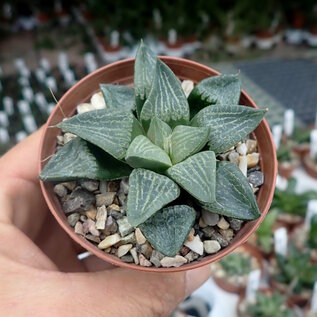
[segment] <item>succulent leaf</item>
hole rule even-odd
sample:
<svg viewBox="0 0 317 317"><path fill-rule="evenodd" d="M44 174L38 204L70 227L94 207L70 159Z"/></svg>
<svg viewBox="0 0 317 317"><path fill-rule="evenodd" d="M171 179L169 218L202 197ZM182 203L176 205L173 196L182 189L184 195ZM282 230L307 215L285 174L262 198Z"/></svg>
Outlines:
<svg viewBox="0 0 317 317"><path fill-rule="evenodd" d="M176 164L182 161L188 157L200 151L206 144L209 138L209 127L195 127L179 125L179 126L175 127L172 133L171 140L171 145L170 156L173 164Z"/></svg>
<svg viewBox="0 0 317 317"><path fill-rule="evenodd" d="M117 159L121 159L125 157L126 151L131 142L133 131L133 127L135 122L135 118L133 114L129 112L110 109L102 109L88 112L73 116L72 118L60 122L57 126L65 132L70 132L75 134L85 140L96 145Z"/></svg>
<svg viewBox="0 0 317 317"><path fill-rule="evenodd" d="M191 117L194 117L201 109L205 107L213 104L224 105L232 104L233 105L238 105L240 97L241 89L241 85L238 74L234 75L229 75L225 74L211 77L204 79L197 84L189 95L188 100L190 106L191 112Z"/></svg>
<svg viewBox="0 0 317 317"><path fill-rule="evenodd" d="M140 226L142 232L154 248L167 256L174 257L181 248L188 235L190 230L194 224L196 213L194 209L186 205L177 205L168 207L158 212L148 220Z"/></svg>
<svg viewBox="0 0 317 317"><path fill-rule="evenodd" d="M120 85L106 84L100 84L100 89L102 93L105 100L106 106L107 108L120 110L125 111L130 111L135 110L134 90L131 88L127 86Z"/></svg>
<svg viewBox="0 0 317 317"><path fill-rule="evenodd" d="M138 135L132 142L127 150L125 159L128 164L134 168L144 168L155 171L159 172L163 172L172 165L171 161L167 153L158 146L154 144L146 137L142 135Z"/></svg>
<svg viewBox="0 0 317 317"><path fill-rule="evenodd" d="M136 56L134 67L134 81L135 97L136 109L138 118L139 118L143 105L149 94L151 88L154 75L155 71L155 67L157 59L156 55L144 44L142 40L141 40Z"/></svg>
<svg viewBox="0 0 317 317"><path fill-rule="evenodd" d="M167 171L167 175L194 197L199 200L208 203L213 203L216 199L216 160L214 152L210 151L204 151L196 154L188 158L182 162L172 166Z"/></svg>
<svg viewBox="0 0 317 317"><path fill-rule="evenodd" d="M130 188L127 203L127 215L129 223L134 226L138 226L144 222L160 209L178 197L180 193L180 189L172 180L167 177L145 169L134 169L130 176L129 181Z"/></svg>
<svg viewBox="0 0 317 317"><path fill-rule="evenodd" d="M103 180L112 180L121 178L127 176L131 173L132 169L125 163L115 159L110 155L106 153L99 148L78 137L77 137L66 144L57 152L54 155L44 167L40 175L40 179L44 181L65 181L79 179L83 178Z"/></svg>
<svg viewBox="0 0 317 317"><path fill-rule="evenodd" d="M166 139L172 134L172 130L169 125L164 122L157 117L153 117L151 121L149 129L147 133L148 138L155 144L161 148L165 150ZM166 151L167 153L170 151Z"/></svg>
<svg viewBox="0 0 317 317"><path fill-rule="evenodd" d="M192 126L205 127L210 127L209 142L210 150L214 151L216 154L221 153L226 151L248 136L259 124L268 110L256 109L247 106L225 105L221 106L213 105L203 109L192 119L191 124Z"/></svg>
<svg viewBox="0 0 317 317"><path fill-rule="evenodd" d="M179 80L168 66L161 61L157 60L154 79L152 85L151 90L147 99L143 106L140 117L143 127L147 130L151 120L155 115L173 128L177 125L182 124L188 124L189 120L189 109L188 102Z"/></svg>
<svg viewBox="0 0 317 317"><path fill-rule="evenodd" d="M260 212L252 189L246 178L237 166L229 162L217 162L217 169L216 178L217 182L216 189L216 202L209 204L202 204L204 208L218 214L239 219L248 220L252 220L256 219L260 216Z"/></svg>

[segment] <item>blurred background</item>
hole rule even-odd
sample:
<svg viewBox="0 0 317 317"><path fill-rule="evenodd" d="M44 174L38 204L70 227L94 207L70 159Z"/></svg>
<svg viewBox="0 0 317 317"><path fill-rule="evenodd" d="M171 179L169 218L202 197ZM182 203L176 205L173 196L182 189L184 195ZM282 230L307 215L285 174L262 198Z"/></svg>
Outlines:
<svg viewBox="0 0 317 317"><path fill-rule="evenodd" d="M125 58L134 57L141 37L157 54L188 58L210 66L224 73L240 73L242 86L260 107L269 108L267 118L272 130L279 160L279 175L272 208L265 222L244 248L215 266L213 276L208 282L181 305L173 316L211 316L215 317L248 316L317 316L317 179L317 133L316 129L317 91L317 1L310 0L268 1L241 0L178 1L148 1L98 0L74 1L53 1L48 4L44 1L2 1L0 7L0 155L34 131L44 123L59 99L74 83L101 66Z"/></svg>

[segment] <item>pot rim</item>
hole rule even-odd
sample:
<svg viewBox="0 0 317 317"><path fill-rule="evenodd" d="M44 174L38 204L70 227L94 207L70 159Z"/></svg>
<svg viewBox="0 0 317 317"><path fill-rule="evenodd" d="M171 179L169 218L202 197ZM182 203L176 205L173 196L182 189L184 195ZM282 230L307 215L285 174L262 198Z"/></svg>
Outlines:
<svg viewBox="0 0 317 317"><path fill-rule="evenodd" d="M44 198L52 214L61 226L71 238L89 252L101 259L113 265L120 267L134 269L141 271L154 272L161 273L185 271L198 268L211 263L229 254L235 249L245 243L247 240L258 227L265 217L270 207L274 192L277 169L277 163L276 154L274 147L273 139L267 122L264 118L260 124L266 135L267 142L270 146L272 157L272 167L271 165L273 179L269 193L260 217L253 221L253 226L238 240L230 244L225 248L213 255L206 256L200 260L196 260L176 268L175 267L167 268L145 267L131 263L122 262L121 259L106 253L96 247L90 242L75 233L72 227L62 218L54 207L52 201L43 181L40 180L40 184ZM44 127L41 138L39 156L39 174L42 169L43 160L42 158L45 138L48 132L50 123L58 111L61 111L59 106L63 103L67 96L73 93L83 82L87 82L92 78L101 74L109 69L120 68L127 64L134 62L135 58L130 58L112 63L102 67L84 77L79 81L64 94L50 115ZM219 75L220 73L212 68L196 62L182 58L162 56L157 56L162 60L168 64L182 66L186 64L187 68L195 69L198 68L209 74ZM247 100L250 106L254 108L258 108L254 102L244 90L241 90L241 97Z"/></svg>

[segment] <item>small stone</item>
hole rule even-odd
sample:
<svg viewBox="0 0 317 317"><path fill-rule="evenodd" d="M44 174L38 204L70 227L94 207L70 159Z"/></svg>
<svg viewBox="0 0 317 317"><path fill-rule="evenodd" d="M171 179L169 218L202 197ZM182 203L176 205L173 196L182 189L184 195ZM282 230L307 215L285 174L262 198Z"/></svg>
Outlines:
<svg viewBox="0 0 317 317"><path fill-rule="evenodd" d="M248 150L247 147L245 143L243 143L239 144L236 148L236 150L240 155L244 156L246 155Z"/></svg>
<svg viewBox="0 0 317 317"><path fill-rule="evenodd" d="M104 230L106 225L107 215L107 210L105 206L103 205L97 209L96 220L96 228L100 230Z"/></svg>
<svg viewBox="0 0 317 317"><path fill-rule="evenodd" d="M132 256L134 260L134 262L137 266L139 264L139 260L137 252L135 247L131 249L130 248L130 253Z"/></svg>
<svg viewBox="0 0 317 317"><path fill-rule="evenodd" d="M94 220L96 219L97 210L93 208L94 209L91 209L85 212L86 216L91 219Z"/></svg>
<svg viewBox="0 0 317 317"><path fill-rule="evenodd" d="M108 207L109 212L111 210L113 210L119 212L120 212L120 207L116 204L112 204L109 206Z"/></svg>
<svg viewBox="0 0 317 317"><path fill-rule="evenodd" d="M191 80L183 80L181 84L183 90L186 96L187 98L191 92L194 88L194 82Z"/></svg>
<svg viewBox="0 0 317 317"><path fill-rule="evenodd" d="M229 221L230 226L234 231L238 231L240 230L243 223L243 221L239 219L232 218L228 218L228 223Z"/></svg>
<svg viewBox="0 0 317 317"><path fill-rule="evenodd" d="M234 236L234 231L232 229L228 229L224 230L225 229L220 229L219 232L229 243L233 238Z"/></svg>
<svg viewBox="0 0 317 317"><path fill-rule="evenodd" d="M111 216L116 220L123 218L124 215L119 211L116 211L112 209L108 210L108 215Z"/></svg>
<svg viewBox="0 0 317 317"><path fill-rule="evenodd" d="M91 234L87 234L85 237L86 239L92 241L96 243L100 243L100 238L97 236L95 236Z"/></svg>
<svg viewBox="0 0 317 317"><path fill-rule="evenodd" d="M68 190L73 191L76 187L76 182L74 181L70 181L72 182L63 182L62 185L66 187Z"/></svg>
<svg viewBox="0 0 317 317"><path fill-rule="evenodd" d="M204 228L208 226L204 221L202 217L199 218L199 224L198 222L199 227Z"/></svg>
<svg viewBox="0 0 317 317"><path fill-rule="evenodd" d="M217 231L212 227L211 228L210 226L201 230L204 232L205 237L215 240L217 240L221 246L221 247L225 247L228 246L228 241Z"/></svg>
<svg viewBox="0 0 317 317"><path fill-rule="evenodd" d="M99 182L98 181L90 180L84 180L86 181L81 181L80 184L81 187L91 192L93 192L97 190L98 190L99 186Z"/></svg>
<svg viewBox="0 0 317 317"><path fill-rule="evenodd" d="M115 196L113 202L114 204L119 206L119 204L120 204L117 196Z"/></svg>
<svg viewBox="0 0 317 317"><path fill-rule="evenodd" d="M126 217L121 218L123 219L119 219L118 218L117 223L119 227L119 231L121 236L123 237L129 234L134 231L134 227L128 222L128 218Z"/></svg>
<svg viewBox="0 0 317 317"><path fill-rule="evenodd" d="M126 263L134 263L134 260L132 256L130 255L126 255L121 257L121 261L125 262Z"/></svg>
<svg viewBox="0 0 317 317"><path fill-rule="evenodd" d="M206 240L203 242L204 246L204 251L208 254L212 254L217 252L222 248L217 240Z"/></svg>
<svg viewBox="0 0 317 317"><path fill-rule="evenodd" d="M259 162L259 157L260 159L259 153L251 153L253 154L248 154L247 157L247 164L248 168L251 168L256 166Z"/></svg>
<svg viewBox="0 0 317 317"><path fill-rule="evenodd" d="M156 267L161 267L161 263L160 262L164 257L164 255L158 251L157 250L153 250L150 260L150 262L152 262L155 266Z"/></svg>
<svg viewBox="0 0 317 317"><path fill-rule="evenodd" d="M74 230L75 233L80 235L84 236L83 227L82 223L78 221L75 225Z"/></svg>
<svg viewBox="0 0 317 317"><path fill-rule="evenodd" d="M185 241L184 245L193 251L199 254L199 255L203 255L203 244L199 236L197 234L192 241Z"/></svg>
<svg viewBox="0 0 317 317"><path fill-rule="evenodd" d="M179 252L182 256L183 256L187 255L190 251L190 249L188 248L189 247L183 246Z"/></svg>
<svg viewBox="0 0 317 317"><path fill-rule="evenodd" d="M79 114L80 114L94 110L96 110L95 107L91 106L93 105L89 103L82 103L80 104L76 107L78 115Z"/></svg>
<svg viewBox="0 0 317 317"><path fill-rule="evenodd" d="M247 176L248 160L247 156L240 156L239 159L239 168L243 174L243 175Z"/></svg>
<svg viewBox="0 0 317 317"><path fill-rule="evenodd" d="M126 236L121 238L120 242L118 243L119 247L120 245L132 243L134 246L135 242L136 244L135 233L134 232L130 233L130 234Z"/></svg>
<svg viewBox="0 0 317 317"><path fill-rule="evenodd" d="M107 184L107 191L110 192L115 192L119 191L120 186L120 182L118 181L108 181Z"/></svg>
<svg viewBox="0 0 317 317"><path fill-rule="evenodd" d="M256 140L248 139L246 142L247 149L247 153L250 154L256 151L257 149L257 142Z"/></svg>
<svg viewBox="0 0 317 317"><path fill-rule="evenodd" d="M67 217L67 221L70 226L74 227L79 220L80 216L80 214L78 213L74 213L72 214Z"/></svg>
<svg viewBox="0 0 317 317"><path fill-rule="evenodd" d="M141 266L148 267L152 266L152 264L148 259L147 260L143 254L140 254L139 257L139 262Z"/></svg>
<svg viewBox="0 0 317 317"><path fill-rule="evenodd" d="M253 193L256 194L258 192L259 188L254 188L252 185Z"/></svg>
<svg viewBox="0 0 317 317"><path fill-rule="evenodd" d="M121 206L125 205L127 200L127 196L122 192L120 192L117 197L118 197L119 203Z"/></svg>
<svg viewBox="0 0 317 317"><path fill-rule="evenodd" d="M254 186L252 187L258 187L262 185L264 181L264 176L262 172L260 171L257 171L250 173L248 177L248 181Z"/></svg>
<svg viewBox="0 0 317 317"><path fill-rule="evenodd" d="M138 227L135 231L136 240L137 244L141 245L145 243L146 241L146 239L139 228Z"/></svg>
<svg viewBox="0 0 317 317"><path fill-rule="evenodd" d="M101 207L103 205L108 206L112 204L115 196L117 194L114 192L107 192L103 194L97 194L96 197L96 205L97 207Z"/></svg>
<svg viewBox="0 0 317 317"><path fill-rule="evenodd" d="M195 260L199 257L199 254L196 253L192 251L190 251L185 257L185 259L189 262L191 262Z"/></svg>
<svg viewBox="0 0 317 317"><path fill-rule="evenodd" d="M77 189L73 191L69 197L69 199L63 203L63 209L66 214L71 213L77 211L84 211L88 210L95 201L95 196L89 192L83 189L79 188L77 188Z"/></svg>
<svg viewBox="0 0 317 317"><path fill-rule="evenodd" d="M65 197L67 195L67 191L66 187L61 184L58 184L54 186L54 190L55 194L59 196L60 197Z"/></svg>
<svg viewBox="0 0 317 317"><path fill-rule="evenodd" d="M57 139L57 144L63 146L64 144L64 140L63 135L59 135L55 138Z"/></svg>
<svg viewBox="0 0 317 317"><path fill-rule="evenodd" d="M98 248L101 249L106 249L114 245L120 241L120 236L117 232L116 234L111 235L107 237L98 244Z"/></svg>
<svg viewBox="0 0 317 317"><path fill-rule="evenodd" d="M80 215L80 221L84 222L85 221L87 220L87 216L85 215Z"/></svg>
<svg viewBox="0 0 317 317"><path fill-rule="evenodd" d="M117 232L118 227L116 221L112 218L114 217L109 216L106 221L105 226L104 233L107 235L109 235Z"/></svg>
<svg viewBox="0 0 317 317"><path fill-rule="evenodd" d="M195 231L194 228L192 228L189 233L187 237L186 241L192 241L194 238Z"/></svg>
<svg viewBox="0 0 317 317"><path fill-rule="evenodd" d="M107 182L105 181L100 181L99 188L101 194L105 194L107 191Z"/></svg>
<svg viewBox="0 0 317 317"><path fill-rule="evenodd" d="M229 224L225 219L224 217L221 217L217 224L217 226L221 229L228 229L230 225Z"/></svg>
<svg viewBox="0 0 317 317"><path fill-rule="evenodd" d="M230 152L226 152L224 153L218 154L217 158L222 161L227 161L228 159L228 155L229 157Z"/></svg>
<svg viewBox="0 0 317 317"><path fill-rule="evenodd" d="M129 179L127 178L125 178L121 180L120 185L120 191L124 193L126 195L128 194L129 190Z"/></svg>
<svg viewBox="0 0 317 317"><path fill-rule="evenodd" d="M239 162L239 153L238 153L234 151L233 151L229 153L228 158L230 162L238 166Z"/></svg>
<svg viewBox="0 0 317 317"><path fill-rule="evenodd" d="M179 255L174 256L176 257L164 257L160 262L163 267L179 267L184 264L187 263L187 259L186 258Z"/></svg>
<svg viewBox="0 0 317 317"><path fill-rule="evenodd" d="M219 215L217 214L204 209L202 209L202 217L205 223L210 226L214 226L218 223L219 219Z"/></svg>
<svg viewBox="0 0 317 317"><path fill-rule="evenodd" d="M106 108L106 104L104 98L97 93L93 94L90 100L91 105L92 105L95 110L99 109L103 109Z"/></svg>
<svg viewBox="0 0 317 317"><path fill-rule="evenodd" d="M66 144L77 137L75 134L67 132L68 133L65 133L63 137L64 139L64 144Z"/></svg>
<svg viewBox="0 0 317 317"><path fill-rule="evenodd" d="M87 219L83 224L83 229L84 233L88 233L89 231L92 235L96 236L99 236L100 234L100 233L97 229L94 221L90 219Z"/></svg>
<svg viewBox="0 0 317 317"><path fill-rule="evenodd" d="M147 241L146 243L145 243L140 246L139 245L140 250L140 254L141 253L148 259L150 259L153 250L151 246ZM137 248L138 250L138 247Z"/></svg>
<svg viewBox="0 0 317 317"><path fill-rule="evenodd" d="M132 244L128 244L124 245L119 246L118 250L117 248L117 256L120 257L124 256L125 255L129 252L132 247Z"/></svg>
<svg viewBox="0 0 317 317"><path fill-rule="evenodd" d="M111 253L112 248L110 247L106 249L105 248L104 252L109 253Z"/></svg>

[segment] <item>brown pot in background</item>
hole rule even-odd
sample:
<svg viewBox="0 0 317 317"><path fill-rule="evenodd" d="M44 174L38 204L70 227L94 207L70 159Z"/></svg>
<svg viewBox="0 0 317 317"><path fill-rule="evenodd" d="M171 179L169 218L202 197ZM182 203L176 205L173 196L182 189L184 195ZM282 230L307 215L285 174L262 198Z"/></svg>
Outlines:
<svg viewBox="0 0 317 317"><path fill-rule="evenodd" d="M310 146L309 143L304 143L306 144L298 144L294 145L293 150L293 151L302 161L306 154L308 154L310 150Z"/></svg>
<svg viewBox="0 0 317 317"><path fill-rule="evenodd" d="M297 167L298 167L299 163L298 161L294 161L286 165L285 163L278 162L278 171L279 175L287 179L289 179L292 175L292 174Z"/></svg>
<svg viewBox="0 0 317 317"><path fill-rule="evenodd" d="M53 184L48 182L41 182L42 191L51 212L62 227L70 236L75 241L83 247L98 257L114 265L129 268L153 272L171 272L182 271L197 268L218 260L231 252L236 248L244 243L260 224L268 212L273 196L275 185L277 170L277 163L275 149L270 130L266 120L263 120L254 132L257 138L261 169L264 174L264 183L261 187L257 196L257 200L261 215L257 220L251 222L247 222L234 238L228 246L214 255L207 256L198 261L193 262L182 266L178 268L162 268L144 267L133 264L123 262L118 258L102 251L82 237L77 235L72 228L68 225L67 220L60 203L53 190ZM103 67L85 77L73 86L61 99L50 116L44 128L40 147L39 164L39 172L40 172L50 156L55 152L56 146L56 137L61 133L59 129L51 127L63 120L61 108L67 117L71 117L75 112L76 106L80 103L88 101L94 92L99 91L99 83L114 83L128 85L133 84L134 63L134 59L127 59ZM180 58L166 57L160 57L181 80L190 79L196 83L207 77L220 74L213 69L198 63ZM242 90L240 101L241 104L256 108L255 104L249 96Z"/></svg>
<svg viewBox="0 0 317 317"><path fill-rule="evenodd" d="M212 275L213 279L218 286L222 289L228 292L233 293L240 295L244 294L245 293L246 287L242 285L236 285L226 279L225 277L223 278L216 277L215 275ZM246 243L238 247L245 249L245 252L250 254L250 256L255 258L257 261L261 272L262 277L264 273L263 263L263 259L261 253L252 245L248 243Z"/></svg>
<svg viewBox="0 0 317 317"><path fill-rule="evenodd" d="M303 158L302 163L306 172L312 177L316 179L317 179L317 165L313 163L310 157L310 155L308 152Z"/></svg>

